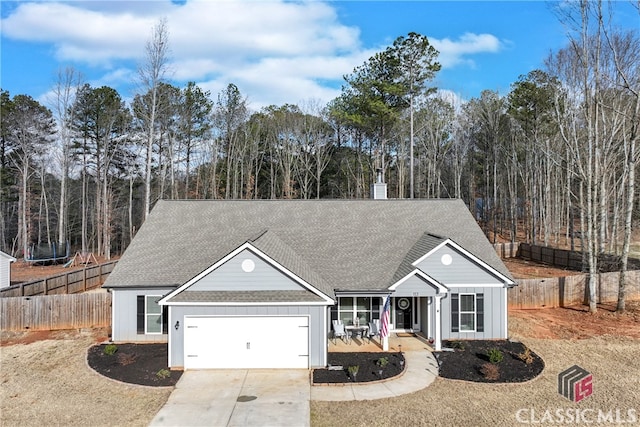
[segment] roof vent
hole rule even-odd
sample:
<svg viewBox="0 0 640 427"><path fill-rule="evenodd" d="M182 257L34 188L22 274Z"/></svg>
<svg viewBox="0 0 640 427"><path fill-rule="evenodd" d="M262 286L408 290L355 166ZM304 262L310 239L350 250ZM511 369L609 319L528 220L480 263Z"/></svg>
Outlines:
<svg viewBox="0 0 640 427"><path fill-rule="evenodd" d="M383 176L381 168L376 168L376 182L371 185L371 198L375 200L382 200L387 199L387 185L383 181Z"/></svg>

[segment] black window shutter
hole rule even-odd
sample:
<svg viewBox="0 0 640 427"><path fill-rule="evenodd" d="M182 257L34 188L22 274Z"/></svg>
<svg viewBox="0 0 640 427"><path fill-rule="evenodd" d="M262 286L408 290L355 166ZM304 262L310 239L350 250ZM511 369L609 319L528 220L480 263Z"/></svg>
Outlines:
<svg viewBox="0 0 640 427"><path fill-rule="evenodd" d="M484 332L484 307L483 294L481 293L476 295L476 332Z"/></svg>
<svg viewBox="0 0 640 427"><path fill-rule="evenodd" d="M137 298L137 334L145 334L145 295L138 295Z"/></svg>
<svg viewBox="0 0 640 427"><path fill-rule="evenodd" d="M459 332L459 294L451 294L451 332Z"/></svg>
<svg viewBox="0 0 640 427"><path fill-rule="evenodd" d="M168 306L163 306L162 309L162 333L167 335L168 331Z"/></svg>

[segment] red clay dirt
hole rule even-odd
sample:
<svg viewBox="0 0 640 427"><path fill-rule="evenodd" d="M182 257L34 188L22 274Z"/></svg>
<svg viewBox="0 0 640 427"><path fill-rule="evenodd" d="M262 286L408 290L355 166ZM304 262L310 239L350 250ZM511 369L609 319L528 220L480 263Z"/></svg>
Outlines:
<svg viewBox="0 0 640 427"><path fill-rule="evenodd" d="M626 306L626 312L621 314L615 311L616 307L612 304L599 304L597 312L593 314L589 313L588 306L576 306L572 307L526 310L509 309L510 330L514 330L520 334L530 338L553 339L566 339L570 340L590 338L596 336L614 335L640 339L640 301L627 301Z"/></svg>
<svg viewBox="0 0 640 427"><path fill-rule="evenodd" d="M533 262L518 258L508 258L503 260L503 262L514 278L519 279L540 278L559 277L582 274L581 272L563 269Z"/></svg>

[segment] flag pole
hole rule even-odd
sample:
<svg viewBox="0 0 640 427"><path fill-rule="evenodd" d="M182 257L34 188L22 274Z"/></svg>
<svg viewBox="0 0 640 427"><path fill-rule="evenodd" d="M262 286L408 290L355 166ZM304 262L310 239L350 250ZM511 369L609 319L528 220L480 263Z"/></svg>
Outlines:
<svg viewBox="0 0 640 427"><path fill-rule="evenodd" d="M389 334L390 312L390 295L388 294L384 300L382 313L381 320L381 332L380 337L381 335L383 351L388 351L389 349L388 338Z"/></svg>

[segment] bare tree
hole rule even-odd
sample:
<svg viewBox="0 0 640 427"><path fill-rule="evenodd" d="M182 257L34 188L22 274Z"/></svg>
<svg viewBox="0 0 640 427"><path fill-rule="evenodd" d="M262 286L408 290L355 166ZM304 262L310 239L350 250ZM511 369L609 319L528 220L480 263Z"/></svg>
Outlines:
<svg viewBox="0 0 640 427"><path fill-rule="evenodd" d="M153 27L151 38L146 44L145 49L145 56L143 61L138 67L139 82L144 92L150 93L150 104L146 119L146 159L144 205L144 220L148 216L151 206L151 191L153 150L156 138L156 119L159 107L159 90L169 71L169 33L166 19L162 19Z"/></svg>
<svg viewBox="0 0 640 427"><path fill-rule="evenodd" d="M13 148L10 154L11 160L20 177L18 242L22 247L22 252L26 257L32 237L31 198L29 180L34 172L35 162L42 154L46 145L52 141L55 125L51 112L32 98L26 95L16 95L12 101L12 107L9 112L10 117L8 123L10 127L6 135L10 139Z"/></svg>
<svg viewBox="0 0 640 427"><path fill-rule="evenodd" d="M635 193L635 171L637 166L639 153L637 153L636 147L640 134L640 40L637 34L631 33L623 33L611 29L601 20L601 24L607 45L611 52L610 59L615 71L614 87L616 88L616 98L622 100L623 105L615 109L625 117L621 134L623 158L623 169L622 173L623 181L626 185L626 197L624 201L624 231L617 305L617 312L624 312L626 308L626 293L628 260L632 235L634 201ZM638 2L638 11L640 14L640 2Z"/></svg>
<svg viewBox="0 0 640 427"><path fill-rule="evenodd" d="M72 159L71 154L72 139L71 125L73 121L73 115L75 110L73 106L77 94L81 86L82 78L81 74L72 67L67 67L58 71L56 83L53 89L53 99L51 100L52 108L57 125L58 135L61 147L60 156L60 194L58 218L58 243L61 245L67 242L68 193L67 185L69 177L70 165Z"/></svg>

